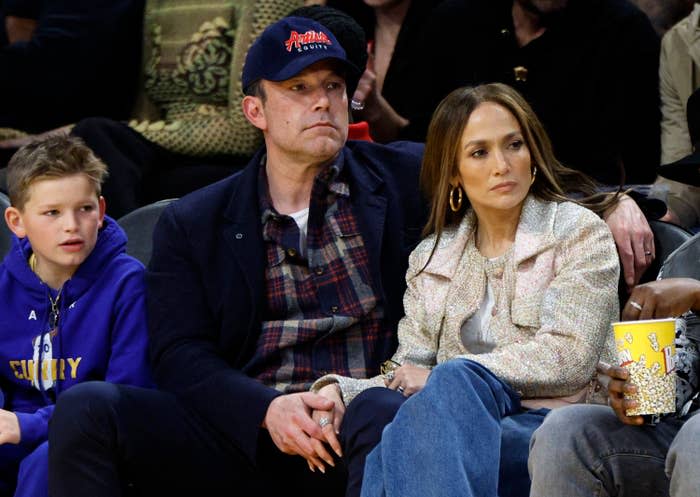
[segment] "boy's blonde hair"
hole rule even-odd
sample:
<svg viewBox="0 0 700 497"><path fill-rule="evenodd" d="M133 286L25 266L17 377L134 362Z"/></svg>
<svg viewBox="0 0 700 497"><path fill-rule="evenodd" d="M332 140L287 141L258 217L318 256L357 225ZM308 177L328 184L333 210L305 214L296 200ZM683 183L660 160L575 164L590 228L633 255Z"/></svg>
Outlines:
<svg viewBox="0 0 700 497"><path fill-rule="evenodd" d="M22 210L29 197L29 188L32 183L40 179L59 178L76 174L85 174L94 186L97 197L101 195L101 185L108 175L107 167L80 138L72 136L62 135L51 137L25 145L15 153L8 164L7 173L7 184L10 201L15 208Z"/></svg>

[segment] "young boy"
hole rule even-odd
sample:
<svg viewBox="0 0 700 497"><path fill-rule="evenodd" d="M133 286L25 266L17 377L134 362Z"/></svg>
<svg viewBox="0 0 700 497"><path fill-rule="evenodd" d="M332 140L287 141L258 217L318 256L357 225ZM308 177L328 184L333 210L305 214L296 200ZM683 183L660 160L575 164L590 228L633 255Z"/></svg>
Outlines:
<svg viewBox="0 0 700 497"><path fill-rule="evenodd" d="M8 166L7 182L11 206L5 210L5 221L16 236L11 249L0 266L0 389L4 394L4 406L0 411L0 496L10 495L17 484L16 495L47 495L48 445L48 424L58 395L78 382L98 380L144 386L152 385L147 363L147 325L145 315L144 268L138 261L125 254L126 235L116 222L105 215L105 200L100 195L100 186L107 173L106 166L76 137L56 137L22 147L13 157Z"/></svg>

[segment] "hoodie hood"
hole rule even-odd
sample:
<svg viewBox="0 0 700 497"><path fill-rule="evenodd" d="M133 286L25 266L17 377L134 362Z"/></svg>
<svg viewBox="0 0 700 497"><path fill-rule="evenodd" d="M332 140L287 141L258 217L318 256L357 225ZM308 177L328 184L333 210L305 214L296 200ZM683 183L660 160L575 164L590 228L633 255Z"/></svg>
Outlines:
<svg viewBox="0 0 700 497"><path fill-rule="evenodd" d="M109 261L113 259L118 255L126 252L127 237L123 230L114 219L105 216L103 224L99 231L95 246L92 251L70 279L66 283L62 291L65 296L75 300L84 294L106 269ZM31 269L27 262L32 252L31 245L27 237L20 239L13 235L12 247L7 256L7 271L31 293L37 292L41 295L46 295L46 286Z"/></svg>

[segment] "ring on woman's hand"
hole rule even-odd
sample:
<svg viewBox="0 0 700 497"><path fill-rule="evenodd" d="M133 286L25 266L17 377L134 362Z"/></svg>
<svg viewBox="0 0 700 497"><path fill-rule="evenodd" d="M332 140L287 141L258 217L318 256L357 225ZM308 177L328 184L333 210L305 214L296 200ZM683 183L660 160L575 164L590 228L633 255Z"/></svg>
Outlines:
<svg viewBox="0 0 700 497"><path fill-rule="evenodd" d="M318 423L321 428L323 428L329 424L330 424L330 421L328 417L323 417L321 418L320 418Z"/></svg>
<svg viewBox="0 0 700 497"><path fill-rule="evenodd" d="M397 389L398 392L402 394L404 394L404 392L405 388L402 386L398 386Z"/></svg>
<svg viewBox="0 0 700 497"><path fill-rule="evenodd" d="M650 257L652 254L652 252L650 251L645 251L644 254L645 256Z"/></svg>
<svg viewBox="0 0 700 497"><path fill-rule="evenodd" d="M351 106L352 110L354 110L359 111L364 109L365 105L363 101L352 99L351 102Z"/></svg>
<svg viewBox="0 0 700 497"><path fill-rule="evenodd" d="M390 371L385 374L385 378L389 381L393 381L395 374L394 370Z"/></svg>
<svg viewBox="0 0 700 497"><path fill-rule="evenodd" d="M630 300L629 303L631 306L640 311L642 311L642 306L638 303L634 301Z"/></svg>

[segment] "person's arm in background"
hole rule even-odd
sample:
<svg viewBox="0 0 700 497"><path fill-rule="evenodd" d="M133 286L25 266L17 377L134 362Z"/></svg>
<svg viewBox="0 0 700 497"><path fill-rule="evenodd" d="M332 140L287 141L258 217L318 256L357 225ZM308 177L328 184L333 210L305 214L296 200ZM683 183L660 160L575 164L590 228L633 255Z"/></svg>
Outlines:
<svg viewBox="0 0 700 497"><path fill-rule="evenodd" d="M357 118L368 122L372 139L383 144L398 139L402 130L409 124L408 120L397 112L378 90L376 83L377 76L374 67L374 56L370 53L368 59L367 66L352 97L352 103L358 102L364 107L360 110L354 110L353 115Z"/></svg>
<svg viewBox="0 0 700 497"><path fill-rule="evenodd" d="M617 32L614 69L616 73L608 77L612 87L610 97L617 99L617 106L622 126L619 132L621 159L626 171L625 184L650 184L655 181L660 158L660 123L661 117L659 107L659 65L660 43L657 35L647 16L642 12L636 9L626 15L619 26L615 27Z"/></svg>
<svg viewBox="0 0 700 497"><path fill-rule="evenodd" d="M661 164L668 164L688 155L692 152L692 141L689 134L686 115L686 101L677 85L687 83L689 91L691 83L691 72L695 70L695 64L687 53L678 49L686 44L679 40L677 30L673 28L662 38L659 72L659 79L662 117L661 124ZM651 195L655 195L665 200L668 210L661 220L681 225L685 227L691 227L699 222L698 215L700 208L693 208L690 202L694 195L692 187L659 176L651 191ZM683 58L688 67L683 67L678 58ZM678 78L685 78L689 80L681 83ZM673 73L680 70L678 74Z"/></svg>
<svg viewBox="0 0 700 497"><path fill-rule="evenodd" d="M686 101L681 97L673 72L673 60L679 57L679 53L672 53L673 47L673 37L678 35L672 30L664 35L661 45L659 68L659 82L661 106L661 164L668 164L690 154L693 150L687 123L686 112ZM691 66L695 65L688 55L688 63Z"/></svg>
<svg viewBox="0 0 700 497"><path fill-rule="evenodd" d="M634 199L626 195L621 195L618 202L604 213L603 217L614 238L622 266L625 283L629 291L636 284L653 261L655 254L654 236L644 214Z"/></svg>
<svg viewBox="0 0 700 497"><path fill-rule="evenodd" d="M622 320L631 320L676 317L689 310L700 311L700 281L689 278L668 278L636 286L623 310L622 315ZM631 399L625 399L624 394L633 394L637 391L635 385L629 382L629 371L625 368L604 363L600 363L597 368L599 374L598 381L603 384L607 383L610 404L618 418L625 424L634 425L641 425L645 422L642 416L627 416L626 411L637 406L637 402ZM642 310L638 309L630 303L635 302Z"/></svg>
<svg viewBox="0 0 700 497"><path fill-rule="evenodd" d="M700 281L690 278L668 278L636 286L630 296L627 303L622 310L622 320L658 319L678 316L689 310L700 311ZM640 306L641 311L630 303L634 302Z"/></svg>

